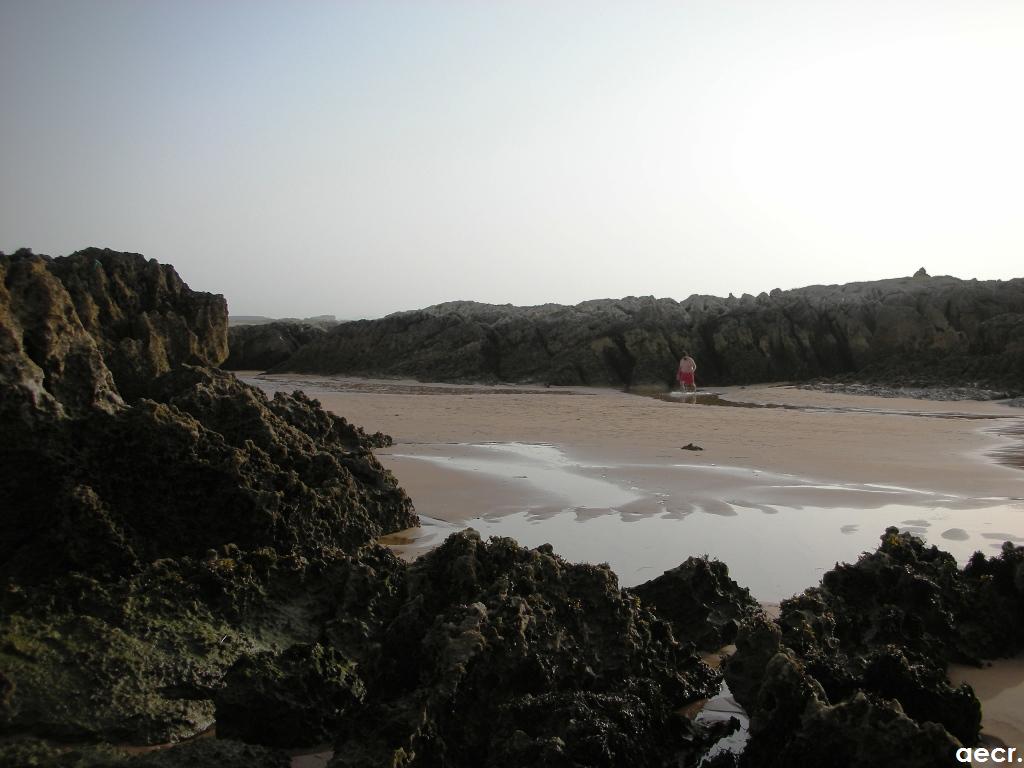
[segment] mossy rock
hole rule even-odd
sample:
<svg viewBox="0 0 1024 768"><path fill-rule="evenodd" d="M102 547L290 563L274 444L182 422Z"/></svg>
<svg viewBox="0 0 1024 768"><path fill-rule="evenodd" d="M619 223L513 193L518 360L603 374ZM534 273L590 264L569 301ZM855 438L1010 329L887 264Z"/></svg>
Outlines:
<svg viewBox="0 0 1024 768"><path fill-rule="evenodd" d="M291 760L285 753L259 746L228 740L201 738L182 744L139 754L107 746L57 746L35 738L19 738L0 743L0 765L21 768L185 768L289 768Z"/></svg>
<svg viewBox="0 0 1024 768"><path fill-rule="evenodd" d="M332 740L345 713L358 706L365 695L364 683L355 672L355 665L331 648L313 644L292 646L278 656L268 652L238 659L225 676L224 686L216 695L216 713L219 735L277 747L309 746Z"/></svg>

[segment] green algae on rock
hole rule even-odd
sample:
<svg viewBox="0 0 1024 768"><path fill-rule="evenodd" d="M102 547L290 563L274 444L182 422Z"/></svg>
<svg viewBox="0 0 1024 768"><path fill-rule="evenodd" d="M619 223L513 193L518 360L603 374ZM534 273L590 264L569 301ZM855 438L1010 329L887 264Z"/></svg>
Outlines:
<svg viewBox="0 0 1024 768"><path fill-rule="evenodd" d="M304 746L333 739L346 713L361 704L366 692L364 683L356 671L356 665L329 646L296 644L279 654L265 652L240 658L227 672L215 698L218 736L283 747Z"/></svg>
<svg viewBox="0 0 1024 768"><path fill-rule="evenodd" d="M302 395L280 395L272 399L213 368L226 354L226 307L222 298L190 291L171 269L136 255L91 250L57 260L24 252L0 258L0 425L0 577L0 670L5 684L0 733L152 744L185 738L206 729L214 718L213 698L228 668L238 660L281 645L315 641L325 626L337 604L333 589L343 582L353 554L383 533L418 522L409 499L371 452L389 440L383 435L369 436ZM322 603L296 607L294 594L306 587Z"/></svg>

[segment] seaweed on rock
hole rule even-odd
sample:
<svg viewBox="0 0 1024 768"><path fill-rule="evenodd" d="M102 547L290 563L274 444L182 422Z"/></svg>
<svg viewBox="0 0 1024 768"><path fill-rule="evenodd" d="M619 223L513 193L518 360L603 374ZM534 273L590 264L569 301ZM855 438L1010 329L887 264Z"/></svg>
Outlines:
<svg viewBox="0 0 1024 768"><path fill-rule="evenodd" d="M743 766L784 766L800 761L814 765L826 755L831 765L866 766L878 764L935 765L950 763L955 747L977 742L981 719L981 706L969 685L952 686L945 674L950 661L970 662L1017 653L1024 645L1021 623L1024 612L1024 581L1020 577L1024 549L1006 544L999 558L986 558L978 552L963 570L950 555L894 528L888 528L878 550L824 574L821 585L783 602L777 623L758 616L745 622L738 633L737 652L724 669L730 688L751 716L751 738L743 758Z"/></svg>
<svg viewBox="0 0 1024 768"><path fill-rule="evenodd" d="M390 438L367 434L300 394L268 397L216 368L226 353L226 305L222 297L192 292L169 267L139 256L93 249L56 260L26 252L0 257L0 496L0 668L3 684L0 733L153 744L193 736L214 722L214 695L232 664L279 647L317 642L324 633L364 642L352 654L367 659L375 653L368 626L380 594L392 596L402 567L389 553L361 552L379 535L417 523L411 502L371 452Z"/></svg>
<svg viewBox="0 0 1024 768"><path fill-rule="evenodd" d="M384 765L511 766L527 765L661 766L696 757L722 733L706 733L677 712L684 704L717 693L721 677L675 639L670 626L646 609L627 591L621 590L608 567L565 563L546 546L529 551L508 538L482 541L474 531L455 534L409 567L408 590L398 615L384 633L383 666L368 692L367 705L344 723L332 766L350 768Z"/></svg>
<svg viewBox="0 0 1024 768"><path fill-rule="evenodd" d="M751 596L748 589L741 587L729 577L726 563L706 558L690 557L684 563L654 579L630 590L637 595L655 611L659 617L670 622L677 637L691 639L700 650L716 651L735 640L741 621L760 611L760 606Z"/></svg>

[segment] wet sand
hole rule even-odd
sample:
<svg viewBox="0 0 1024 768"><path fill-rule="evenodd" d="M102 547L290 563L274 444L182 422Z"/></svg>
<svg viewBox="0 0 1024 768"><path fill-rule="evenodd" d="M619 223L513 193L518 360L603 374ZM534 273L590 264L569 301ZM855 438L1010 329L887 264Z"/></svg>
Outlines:
<svg viewBox="0 0 1024 768"><path fill-rule="evenodd" d="M1009 433L1023 422L1021 410L992 402L941 402L837 394L774 386L720 389L715 402L786 406L782 408L706 405L689 397L652 398L603 389L429 384L310 376L245 377L268 390L299 388L368 430L392 434L395 446L376 452L412 497L424 524L391 540L406 556L416 556L454 530L471 525L486 535L511 535L530 547L548 542L570 559L610 563L625 586L642 582L694 554L709 554L728 562L735 577L760 599L775 602L816 583L822 572L875 546L889 524L922 536L965 561L975 549L997 554L1003 541L1024 542L1024 472L1005 463L1019 455L1022 439ZM682 450L691 443L703 450Z"/></svg>
<svg viewBox="0 0 1024 768"><path fill-rule="evenodd" d="M1024 655L1012 659L995 661L992 665L981 669L956 665L952 666L948 672L952 684L966 682L972 686L983 707L982 741L997 745L1024 748Z"/></svg>
<svg viewBox="0 0 1024 768"><path fill-rule="evenodd" d="M246 377L268 390L300 388L365 429L393 434L395 446L377 453L413 498L424 525L389 541L410 558L434 545L451 531L471 525L486 535L510 535L531 546L548 542L570 559L611 563L625 586L642 582L694 554L710 554L728 562L735 577L763 601L777 601L816 583L822 572L875 546L888 524L918 534L965 561L976 548L994 555L1004 540L1024 542L1024 473L999 461L1016 455L1023 441L1006 433L1021 423L1021 410L992 402L940 402L833 394L779 386L720 389L718 400L786 408L711 406L680 397L660 399L602 389L429 384L308 376ZM691 443L704 450L682 450Z"/></svg>
<svg viewBox="0 0 1024 768"><path fill-rule="evenodd" d="M1024 497L1024 475L987 460L989 454L1020 447L1021 441L998 432L1012 428L1024 415L1021 410L990 402L938 402L825 393L774 386L715 389L727 399L751 403L782 403L796 409L706 407L677 398L672 402L603 389L421 384L410 381L383 381L291 375L241 376L269 390L299 388L366 430L389 433L403 450L421 444L468 443L549 443L577 460L598 462L673 463L683 456L691 463L748 468L815 479L821 482L876 483L972 497ZM705 448L700 453L682 454L679 448L691 442Z"/></svg>
<svg viewBox="0 0 1024 768"><path fill-rule="evenodd" d="M1024 544L1023 412L996 402L944 402L838 394L775 386L715 389L716 398L648 397L602 389L430 384L292 375L243 377L268 391L300 389L364 429L392 434L396 445L376 453L412 497L424 525L384 539L409 559L440 542L450 532L472 526L485 535L509 535L532 547L547 542L568 559L610 563L625 587L648 580L693 554L710 554L727 562L734 577L765 603L774 603L818 582L821 572L874 547L887 524L914 532L965 561L976 548L996 555L1004 539ZM1017 658L980 670L955 668L950 676L971 682L983 703L985 737L1024 748L1024 662ZM732 407L729 402L783 407ZM681 450L690 443L704 450Z"/></svg>

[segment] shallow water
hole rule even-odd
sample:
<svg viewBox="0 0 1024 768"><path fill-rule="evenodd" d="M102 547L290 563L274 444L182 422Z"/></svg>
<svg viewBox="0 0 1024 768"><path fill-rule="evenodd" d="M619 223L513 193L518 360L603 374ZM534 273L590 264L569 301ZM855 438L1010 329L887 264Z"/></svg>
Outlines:
<svg viewBox="0 0 1024 768"><path fill-rule="evenodd" d="M472 473L495 481L496 491L488 513L457 523L443 522L444 507L417 502L423 526L403 532L395 547L412 555L437 544L453 531L472 526L484 536L509 536L531 548L548 542L567 560L610 564L624 587L643 583L691 556L706 554L728 563L732 576L762 601L774 603L818 583L822 574L839 562L852 562L861 552L874 550L886 526L907 530L953 554L962 565L976 549L996 555L1005 540L1024 543L1024 504L1020 500L955 496L919 489L873 484L832 484L745 468L682 463L665 465L641 464L606 466L572 461L552 445L486 443L422 446L381 456L399 476L408 462L428 462L458 481L459 474Z"/></svg>
<svg viewBox="0 0 1024 768"><path fill-rule="evenodd" d="M478 473L496 478L526 480L531 497L561 498L575 509L596 509L601 510L628 505L643 499L643 495L635 490L627 489L599 477L592 477L573 471L574 465L554 446L542 444L506 443L485 443L471 446L469 455L454 454L454 447L444 446L440 454L412 454L396 452L390 454L394 460L411 459L431 462L455 470Z"/></svg>

